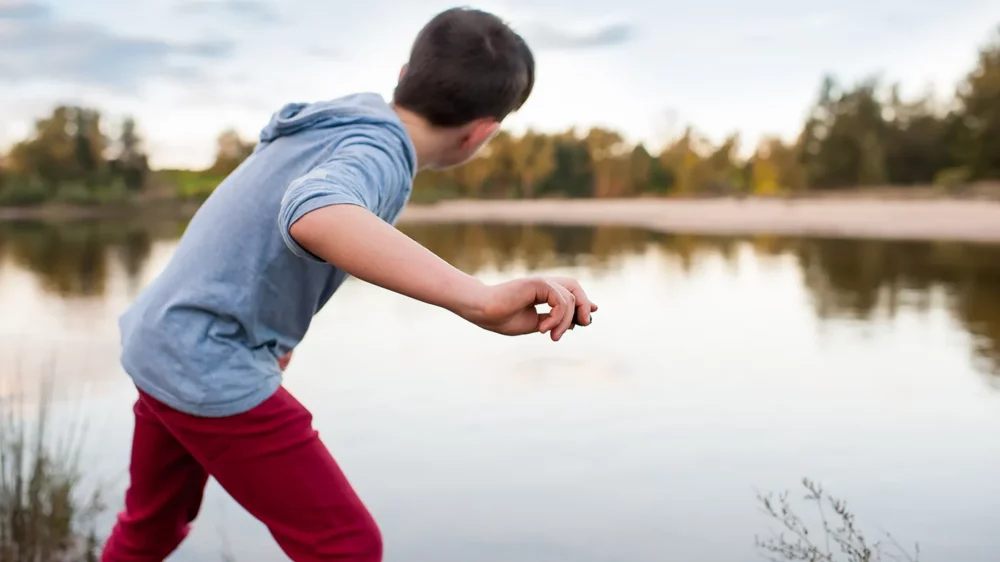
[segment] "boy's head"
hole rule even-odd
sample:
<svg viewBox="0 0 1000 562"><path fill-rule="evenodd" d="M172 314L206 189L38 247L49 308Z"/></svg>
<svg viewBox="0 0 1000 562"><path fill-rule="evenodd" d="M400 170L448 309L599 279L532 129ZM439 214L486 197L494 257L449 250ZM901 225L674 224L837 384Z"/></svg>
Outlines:
<svg viewBox="0 0 1000 562"><path fill-rule="evenodd" d="M525 41L496 16L479 10L455 8L439 14L428 23L418 35L412 48L409 61L403 69L393 99L395 105L420 116L433 127L444 132L446 140L437 167L447 167L461 164L470 158L494 136L504 118L521 107L530 95L534 82L534 58Z"/></svg>

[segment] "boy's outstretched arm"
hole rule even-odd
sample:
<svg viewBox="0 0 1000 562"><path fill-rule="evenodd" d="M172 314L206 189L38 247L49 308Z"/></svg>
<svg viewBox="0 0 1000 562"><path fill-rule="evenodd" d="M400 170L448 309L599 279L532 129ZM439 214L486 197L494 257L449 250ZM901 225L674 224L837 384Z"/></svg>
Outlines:
<svg viewBox="0 0 1000 562"><path fill-rule="evenodd" d="M535 332L550 333L552 341L558 341L573 324L574 318L582 327L591 324L591 313L597 309L577 282L571 279L531 277L491 286L455 268L365 208L357 205L341 204L323 207L307 213L290 226L289 233L300 246L352 276L421 301L444 308L485 329L507 335L521 335ZM539 314L534 307L539 304L547 304L552 308L549 314Z"/></svg>

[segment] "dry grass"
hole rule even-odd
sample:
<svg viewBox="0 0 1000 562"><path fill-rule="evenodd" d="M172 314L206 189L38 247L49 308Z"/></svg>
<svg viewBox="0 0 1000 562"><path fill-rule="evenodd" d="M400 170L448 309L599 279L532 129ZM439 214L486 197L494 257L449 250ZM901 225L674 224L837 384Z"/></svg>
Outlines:
<svg viewBox="0 0 1000 562"><path fill-rule="evenodd" d="M49 419L52 393L50 382L43 382L37 408L28 406L23 395L5 396L0 404L0 559L4 562L80 562L97 560L99 547L93 525L95 517L103 508L98 493L86 498L80 498L80 481L79 458L85 430L84 424L72 424L64 437L53 440Z"/></svg>
<svg viewBox="0 0 1000 562"><path fill-rule="evenodd" d="M796 561L807 562L919 562L920 546L915 544L912 553L904 547L890 533L882 533L880 538L872 540L857 524L855 514L849 510L846 502L824 492L822 486L805 478L802 482L805 492L803 501L817 510L819 523L818 528L809 526L805 519L793 506L788 492L777 494L763 494L758 496L762 512L770 519L779 525L779 530L773 531L770 537L765 539L757 538L756 545L761 554L772 562Z"/></svg>

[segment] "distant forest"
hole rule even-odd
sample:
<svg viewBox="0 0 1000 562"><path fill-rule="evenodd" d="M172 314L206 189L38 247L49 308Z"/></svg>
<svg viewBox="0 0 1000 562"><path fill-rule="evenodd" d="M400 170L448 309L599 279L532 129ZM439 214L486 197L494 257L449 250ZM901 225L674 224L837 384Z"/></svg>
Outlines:
<svg viewBox="0 0 1000 562"><path fill-rule="evenodd" d="M474 161L456 169L420 173L415 184L415 197L426 200L444 198L625 197L650 194L675 195L747 194L768 195L889 185L936 185L949 190L983 180L1000 180L1000 28L980 51L978 60L948 99L902 99L899 86L871 78L849 86L826 77L797 139L790 143L778 138L765 138L748 158L740 158L740 139L735 135L715 145L691 127L657 154L625 142L619 133L604 128L548 134L530 131L518 136L503 131ZM220 135L214 164L206 170L150 170L135 121L127 117L110 135L99 111L88 107L56 107L50 116L37 121L31 135L0 157L0 205L26 205L57 201L94 204L128 199L149 190L184 198L203 198L254 149L255 144L228 130Z"/></svg>

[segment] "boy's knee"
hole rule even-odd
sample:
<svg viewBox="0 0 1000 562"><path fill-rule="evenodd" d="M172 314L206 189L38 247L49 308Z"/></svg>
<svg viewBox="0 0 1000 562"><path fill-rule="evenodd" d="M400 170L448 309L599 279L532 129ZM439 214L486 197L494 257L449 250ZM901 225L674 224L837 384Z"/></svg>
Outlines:
<svg viewBox="0 0 1000 562"><path fill-rule="evenodd" d="M357 562L381 562L383 558L383 541L381 532L377 524L370 519L360 527L356 538Z"/></svg>
<svg viewBox="0 0 1000 562"><path fill-rule="evenodd" d="M383 562L383 543L381 531L373 520L369 519L354 524L350 530L340 529L333 530L322 540L322 546L317 549L322 560L332 560L356 562Z"/></svg>
<svg viewBox="0 0 1000 562"><path fill-rule="evenodd" d="M103 547L100 560L104 562L118 562L159 561L163 560L173 552L187 536L190 530L189 525L182 525L164 528L147 525L132 525L120 519Z"/></svg>
<svg viewBox="0 0 1000 562"><path fill-rule="evenodd" d="M381 531L373 521L365 531L361 540L362 548L362 554L358 562L381 562L383 558L383 541Z"/></svg>

